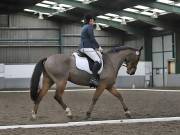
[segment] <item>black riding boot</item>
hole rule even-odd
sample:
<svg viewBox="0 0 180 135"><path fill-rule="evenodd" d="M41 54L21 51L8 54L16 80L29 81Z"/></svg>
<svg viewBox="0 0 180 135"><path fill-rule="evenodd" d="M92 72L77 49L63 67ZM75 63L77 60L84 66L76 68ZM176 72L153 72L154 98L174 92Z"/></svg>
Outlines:
<svg viewBox="0 0 180 135"><path fill-rule="evenodd" d="M93 74L89 82L90 87L97 87L99 85L98 72L101 67L101 64L99 62L95 62L93 66L92 73L93 71Z"/></svg>

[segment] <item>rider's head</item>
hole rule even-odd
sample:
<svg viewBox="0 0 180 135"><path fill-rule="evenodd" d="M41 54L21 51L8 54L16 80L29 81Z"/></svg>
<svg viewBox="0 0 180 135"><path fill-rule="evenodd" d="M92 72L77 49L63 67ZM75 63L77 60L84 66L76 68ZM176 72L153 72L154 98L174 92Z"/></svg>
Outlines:
<svg viewBox="0 0 180 135"><path fill-rule="evenodd" d="M84 16L84 20L85 24L89 24L93 25L95 22L95 18L91 15L89 14Z"/></svg>

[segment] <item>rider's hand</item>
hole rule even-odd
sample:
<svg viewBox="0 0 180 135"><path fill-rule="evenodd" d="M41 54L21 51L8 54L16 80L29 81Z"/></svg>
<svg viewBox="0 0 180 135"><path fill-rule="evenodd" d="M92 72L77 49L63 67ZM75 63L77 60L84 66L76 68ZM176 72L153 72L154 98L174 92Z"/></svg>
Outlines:
<svg viewBox="0 0 180 135"><path fill-rule="evenodd" d="M102 54L103 50L100 46L98 49Z"/></svg>

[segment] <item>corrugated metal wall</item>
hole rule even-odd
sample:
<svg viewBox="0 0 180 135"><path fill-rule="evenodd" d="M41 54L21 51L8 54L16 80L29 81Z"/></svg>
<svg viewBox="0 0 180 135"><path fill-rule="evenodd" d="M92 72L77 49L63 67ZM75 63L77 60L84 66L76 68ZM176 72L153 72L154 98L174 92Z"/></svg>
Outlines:
<svg viewBox="0 0 180 135"><path fill-rule="evenodd" d="M128 46L133 48L137 48L137 49L141 47L142 45L144 47L144 37L140 37L132 40L126 41L125 42L125 46ZM141 51L141 55L140 60L144 60L145 56L144 53L144 49Z"/></svg>
<svg viewBox="0 0 180 135"><path fill-rule="evenodd" d="M22 14L17 14L8 16L8 27L0 27L0 63L12 64L19 63L19 64L24 63L36 63L40 59L56 53L64 53L69 54L78 49L80 42L81 25L74 23L59 24L51 21L45 20L40 20L35 17L30 16ZM104 50L109 50L113 46L122 45L122 40L121 35L117 35L116 33L105 31L95 31L95 35L97 40Z"/></svg>
<svg viewBox="0 0 180 135"><path fill-rule="evenodd" d="M78 49L78 48L80 44L80 36L82 25L71 23L73 24L65 24L61 26L61 42L63 47L62 48L62 53L67 53L69 54ZM96 39L101 46L103 47L104 51L109 50L113 46L122 45L122 40L121 35L119 35L105 31L96 31L96 29L94 34L96 38Z"/></svg>
<svg viewBox="0 0 180 135"><path fill-rule="evenodd" d="M23 14L18 14L16 15L10 15L9 18L9 27L0 27L0 63L12 64L17 63L35 63L40 59L48 56L55 53L59 53L59 41L60 27L55 23L50 21L44 20L40 20L36 18L31 17L22 15Z"/></svg>
<svg viewBox="0 0 180 135"><path fill-rule="evenodd" d="M9 19L8 15L0 15L0 27L8 27L9 23Z"/></svg>
<svg viewBox="0 0 180 135"><path fill-rule="evenodd" d="M41 20L35 17L29 16L27 15L29 14L12 14L11 16L10 14L9 20L9 24L10 26L8 27L29 28L59 28L59 24L51 21L45 20Z"/></svg>

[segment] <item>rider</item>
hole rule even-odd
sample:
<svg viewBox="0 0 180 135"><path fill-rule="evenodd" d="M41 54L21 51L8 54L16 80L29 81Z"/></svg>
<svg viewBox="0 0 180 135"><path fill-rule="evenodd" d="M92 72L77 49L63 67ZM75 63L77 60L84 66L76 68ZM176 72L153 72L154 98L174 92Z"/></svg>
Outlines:
<svg viewBox="0 0 180 135"><path fill-rule="evenodd" d="M83 27L82 26L81 37L80 51L85 54L89 57L94 61L94 64L92 70L93 74L89 82L89 85L92 86L97 87L99 83L98 76L98 72L101 67L102 61L101 63L102 54L101 56L102 49L96 40L94 36L93 26L95 23L95 18L91 15L85 15L84 19L84 23L85 23Z"/></svg>

